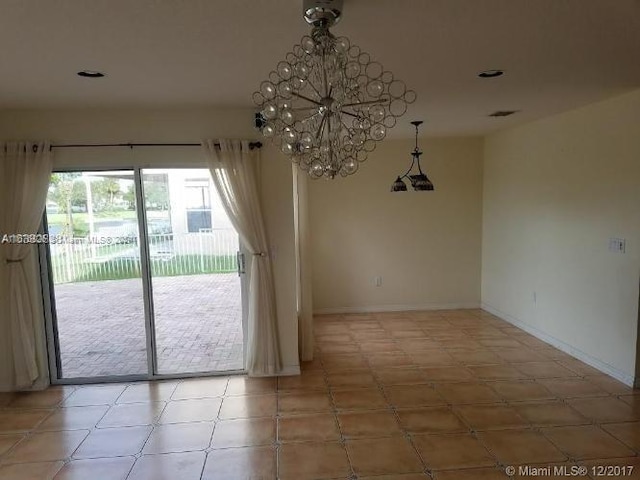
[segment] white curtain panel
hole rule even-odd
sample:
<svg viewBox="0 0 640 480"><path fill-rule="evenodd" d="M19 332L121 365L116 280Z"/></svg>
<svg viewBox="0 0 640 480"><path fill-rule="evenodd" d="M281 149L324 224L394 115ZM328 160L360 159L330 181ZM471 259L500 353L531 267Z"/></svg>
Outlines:
<svg viewBox="0 0 640 480"><path fill-rule="evenodd" d="M39 274L36 269L27 267L28 256L36 254L36 246L28 243L3 243L0 249L1 259L6 265L8 292L8 310L2 317L7 324L2 326L2 332L9 332L14 389L29 389L44 372L40 371L39 332L42 328L43 319L34 306L34 302L41 302L41 298L35 298L37 293L31 286L39 283ZM49 142L0 142L0 164L3 212L0 218L0 231L4 234L36 234L40 225L45 206L52 168L52 161Z"/></svg>
<svg viewBox="0 0 640 480"><path fill-rule="evenodd" d="M250 376L278 375L281 371L282 366L278 335L274 282L258 187L257 163L259 159L259 150L250 150L248 141L230 140L220 140L217 147L214 140L208 140L203 143L212 177L227 214L251 256L250 261L248 298L246 367Z"/></svg>

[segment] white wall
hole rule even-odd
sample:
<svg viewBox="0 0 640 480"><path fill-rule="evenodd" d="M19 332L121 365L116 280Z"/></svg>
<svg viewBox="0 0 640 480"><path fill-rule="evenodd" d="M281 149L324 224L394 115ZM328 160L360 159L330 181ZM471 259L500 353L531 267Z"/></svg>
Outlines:
<svg viewBox="0 0 640 480"><path fill-rule="evenodd" d="M409 168L413 146L412 140L387 140L381 143L355 175L330 181L322 179L309 181L309 209L312 250L313 300L316 312L333 312L468 307L478 307L480 302L480 277L482 194L482 139L477 138L420 139L426 172L435 185L435 191L429 192L389 192L392 182ZM376 287L374 281L375 276L382 276L382 286Z"/></svg>
<svg viewBox="0 0 640 480"><path fill-rule="evenodd" d="M198 142L205 138L258 138L259 134L253 128L253 109L194 109L128 110L124 109L32 110L0 111L0 139L50 139L54 144L73 143L120 143L135 142L144 143L165 142L169 143ZM293 373L298 369L297 323L295 281L295 261L291 164L277 150L267 147L262 150L262 163L269 168L262 168L261 183L264 215L269 239L276 255L273 261L276 290L280 342L284 366ZM73 149L54 150L56 168L72 167L85 168L146 166L151 167L171 166L200 168L207 166L200 147L158 148L130 148ZM3 361L0 365L0 385L2 380L2 365L8 365ZM5 332L0 332L0 338L6 338ZM7 350L0 345L1 352ZM7 298L1 298L3 305Z"/></svg>
<svg viewBox="0 0 640 480"><path fill-rule="evenodd" d="M638 312L638 286L640 269L640 90L630 94L489 136L485 142L483 251L482 260L482 301L486 307L629 384L634 378ZM626 238L626 254L608 252L609 237Z"/></svg>

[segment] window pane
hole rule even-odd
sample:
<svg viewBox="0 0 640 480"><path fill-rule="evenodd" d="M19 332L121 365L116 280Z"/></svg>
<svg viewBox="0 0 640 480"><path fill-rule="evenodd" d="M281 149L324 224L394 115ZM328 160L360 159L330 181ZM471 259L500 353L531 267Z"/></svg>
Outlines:
<svg viewBox="0 0 640 480"><path fill-rule="evenodd" d="M188 232L193 233L197 233L204 229L212 229L211 212L206 210L195 210L193 211L187 211L187 218Z"/></svg>

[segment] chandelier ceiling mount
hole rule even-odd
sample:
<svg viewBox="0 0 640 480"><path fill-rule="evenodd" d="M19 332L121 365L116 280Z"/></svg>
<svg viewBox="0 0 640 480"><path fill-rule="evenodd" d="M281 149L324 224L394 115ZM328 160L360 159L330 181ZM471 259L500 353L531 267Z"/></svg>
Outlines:
<svg viewBox="0 0 640 480"><path fill-rule="evenodd" d="M303 0L303 17L307 23L313 26L323 26L330 27L336 24L341 17L343 5L343 0Z"/></svg>

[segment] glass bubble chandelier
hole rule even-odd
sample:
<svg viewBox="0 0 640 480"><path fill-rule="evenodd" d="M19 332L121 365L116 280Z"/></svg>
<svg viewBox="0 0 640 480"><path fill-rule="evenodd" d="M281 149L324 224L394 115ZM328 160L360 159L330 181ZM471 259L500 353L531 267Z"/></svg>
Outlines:
<svg viewBox="0 0 640 480"><path fill-rule="evenodd" d="M396 124L396 119L406 113L408 105L416 101L416 92L407 89L406 85L345 37L336 37L328 30L341 18L342 0L303 0L304 19L313 26L311 34L303 37L269 75L253 95L253 100L258 107L262 134L271 139L296 164L313 178L333 178L337 175L346 176L353 174L368 155Z"/></svg>

